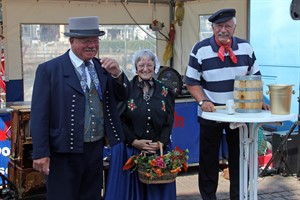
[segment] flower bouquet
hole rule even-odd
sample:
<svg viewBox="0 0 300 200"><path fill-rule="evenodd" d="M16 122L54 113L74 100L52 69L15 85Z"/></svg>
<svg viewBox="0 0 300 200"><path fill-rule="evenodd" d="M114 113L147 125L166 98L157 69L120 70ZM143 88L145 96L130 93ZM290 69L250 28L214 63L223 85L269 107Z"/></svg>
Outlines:
<svg viewBox="0 0 300 200"><path fill-rule="evenodd" d="M162 148L160 156L156 154L152 155L146 155L142 153L137 155L135 155L129 158L123 167L123 170L127 170L133 167L132 171L138 170L138 176L140 181L146 184L156 184L169 183L175 181L178 174L178 172L182 171L182 167L186 172L188 167L187 163L188 157L188 148L184 151L177 147L169 153L162 155Z"/></svg>

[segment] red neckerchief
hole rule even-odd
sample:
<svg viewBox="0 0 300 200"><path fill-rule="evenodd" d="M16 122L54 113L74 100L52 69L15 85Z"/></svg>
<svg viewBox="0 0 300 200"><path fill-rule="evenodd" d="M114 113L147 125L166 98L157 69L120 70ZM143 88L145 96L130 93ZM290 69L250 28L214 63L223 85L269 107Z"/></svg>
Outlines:
<svg viewBox="0 0 300 200"><path fill-rule="evenodd" d="M219 41L218 42L216 38L215 40L218 46L220 46L218 53L218 57L224 62L224 56L225 52L229 52L229 55L232 61L232 62L236 64L237 63L237 59L234 53L233 52L232 47L231 49L232 40L230 40L230 42L225 45L221 44Z"/></svg>

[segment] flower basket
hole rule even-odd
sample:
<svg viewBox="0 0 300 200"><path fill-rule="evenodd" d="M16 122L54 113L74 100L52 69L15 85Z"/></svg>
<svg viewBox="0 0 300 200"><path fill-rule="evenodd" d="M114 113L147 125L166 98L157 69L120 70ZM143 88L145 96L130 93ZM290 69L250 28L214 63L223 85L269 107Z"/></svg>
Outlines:
<svg viewBox="0 0 300 200"><path fill-rule="evenodd" d="M132 171L138 170L137 171L139 179L142 183L149 184L161 184L170 183L176 180L178 174L182 168L186 171L188 167L187 164L188 154L187 156L188 150L183 151L177 147L173 150L163 155L162 146L160 142L158 142L160 146L160 156L156 154L152 155L148 155L142 154L135 155L129 158L123 167L123 170L127 170L133 167Z"/></svg>
<svg viewBox="0 0 300 200"><path fill-rule="evenodd" d="M148 174L148 172L144 170L144 172L142 169L138 169L138 177L141 182L147 184L161 184L170 183L175 181L178 174L178 172L167 172L163 174L165 175L158 177L150 177L146 174Z"/></svg>

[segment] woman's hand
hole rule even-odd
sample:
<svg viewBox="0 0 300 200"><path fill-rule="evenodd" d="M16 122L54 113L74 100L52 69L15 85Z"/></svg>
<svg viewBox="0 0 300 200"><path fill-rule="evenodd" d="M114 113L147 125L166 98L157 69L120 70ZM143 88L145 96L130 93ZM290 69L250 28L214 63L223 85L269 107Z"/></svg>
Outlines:
<svg viewBox="0 0 300 200"><path fill-rule="evenodd" d="M138 149L142 151L145 150L147 150L149 148L149 144L153 141L152 140L140 139L135 139L132 144L132 146L133 146Z"/></svg>
<svg viewBox="0 0 300 200"><path fill-rule="evenodd" d="M132 146L133 146L138 149L142 151L143 153L150 154L155 154L157 150L159 150L160 149L159 144L158 142L152 142L152 140L148 140L142 139L141 140L135 139L132 144Z"/></svg>

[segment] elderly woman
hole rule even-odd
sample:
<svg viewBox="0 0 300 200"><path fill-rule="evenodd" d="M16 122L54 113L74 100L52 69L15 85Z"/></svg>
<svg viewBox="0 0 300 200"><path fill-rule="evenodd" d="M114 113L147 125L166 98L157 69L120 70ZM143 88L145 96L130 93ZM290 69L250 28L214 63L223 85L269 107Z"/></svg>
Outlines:
<svg viewBox="0 0 300 200"><path fill-rule="evenodd" d="M127 102L124 102L120 107L120 115L124 131L126 143L126 159L123 158L122 166L130 156L141 153L150 154L159 153L160 148L159 143L163 145L165 152L170 145L170 137L172 129L174 117L173 116L175 101L174 94L164 85L160 82L154 79L154 73L159 72L160 64L157 58L151 51L146 49L136 52L133 56L133 69L134 74L138 74L131 80L131 95ZM115 178L114 188L118 187L123 193L120 199L133 200L169 200L176 199L176 186L175 182L164 184L144 184L140 182L136 171L131 173L130 170L117 173L122 175L122 179L118 174L118 178ZM107 191L106 199L117 199L116 194L112 194ZM124 183L119 183L121 179Z"/></svg>

